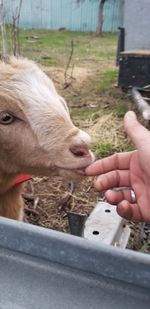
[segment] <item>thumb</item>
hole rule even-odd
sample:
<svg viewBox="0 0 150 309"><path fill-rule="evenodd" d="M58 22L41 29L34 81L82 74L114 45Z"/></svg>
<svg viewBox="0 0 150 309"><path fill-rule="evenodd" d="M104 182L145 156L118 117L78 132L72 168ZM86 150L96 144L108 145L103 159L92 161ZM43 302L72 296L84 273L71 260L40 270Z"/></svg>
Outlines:
<svg viewBox="0 0 150 309"><path fill-rule="evenodd" d="M135 113L132 111L128 111L130 112L127 112L124 118L124 126L127 133L130 138L137 148L141 148L143 145L150 144L150 133L145 127L141 125L137 119Z"/></svg>

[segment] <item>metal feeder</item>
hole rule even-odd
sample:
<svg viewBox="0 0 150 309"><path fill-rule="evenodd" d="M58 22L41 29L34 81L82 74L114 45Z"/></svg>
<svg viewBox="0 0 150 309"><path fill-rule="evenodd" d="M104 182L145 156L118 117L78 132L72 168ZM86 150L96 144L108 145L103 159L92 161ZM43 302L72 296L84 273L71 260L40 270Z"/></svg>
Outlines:
<svg viewBox="0 0 150 309"><path fill-rule="evenodd" d="M0 308L5 309L71 309L75 309L79 308L86 309L132 309L150 309L150 256L148 255L114 247L74 236L19 222L2 218L0 220Z"/></svg>

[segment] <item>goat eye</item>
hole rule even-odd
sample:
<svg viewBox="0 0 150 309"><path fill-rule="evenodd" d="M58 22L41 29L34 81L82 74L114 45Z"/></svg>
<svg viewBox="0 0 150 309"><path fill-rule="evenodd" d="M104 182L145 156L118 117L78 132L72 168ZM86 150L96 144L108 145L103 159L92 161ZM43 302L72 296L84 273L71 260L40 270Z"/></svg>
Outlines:
<svg viewBox="0 0 150 309"><path fill-rule="evenodd" d="M6 125L11 124L14 120L14 116L11 114L7 112L4 112L0 114L0 124Z"/></svg>

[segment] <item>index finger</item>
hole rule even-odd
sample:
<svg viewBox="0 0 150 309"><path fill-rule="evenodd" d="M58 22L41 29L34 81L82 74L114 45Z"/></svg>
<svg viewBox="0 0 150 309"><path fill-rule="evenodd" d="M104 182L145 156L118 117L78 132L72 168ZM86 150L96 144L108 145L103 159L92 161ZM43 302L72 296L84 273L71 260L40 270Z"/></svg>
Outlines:
<svg viewBox="0 0 150 309"><path fill-rule="evenodd" d="M118 170L124 170L129 168L131 157L134 152L135 154L135 150L131 152L117 153L112 155L112 156L102 159L99 160L93 163L89 166L87 167L85 171L86 175L90 176L94 176L106 173L117 169Z"/></svg>
<svg viewBox="0 0 150 309"><path fill-rule="evenodd" d="M127 133L129 137L130 137L137 149L140 149L147 144L148 146L150 143L150 134L149 130L148 130L141 124L140 123L137 119L135 113L132 111L128 111L125 116L124 119L124 126Z"/></svg>

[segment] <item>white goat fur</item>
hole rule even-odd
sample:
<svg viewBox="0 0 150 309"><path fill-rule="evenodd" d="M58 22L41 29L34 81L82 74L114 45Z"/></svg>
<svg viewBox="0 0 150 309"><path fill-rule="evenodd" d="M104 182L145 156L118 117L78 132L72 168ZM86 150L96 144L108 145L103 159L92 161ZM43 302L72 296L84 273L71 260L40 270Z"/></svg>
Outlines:
<svg viewBox="0 0 150 309"><path fill-rule="evenodd" d="M14 120L11 124L7 125L0 123L0 215L15 219L21 219L22 215L23 203L21 195L22 191L22 184L15 187L10 186L17 175L25 173L36 175L60 175L72 178L78 176L78 170L83 168L90 164L93 160L93 155L89 149L90 137L84 132L75 127L70 118L68 109L64 99L59 96L52 82L44 72L33 62L26 59L17 59L13 57L7 63L1 62L0 65L0 119L4 112L8 112L14 116ZM77 151L83 151L83 155L77 156L70 149L77 149Z"/></svg>

